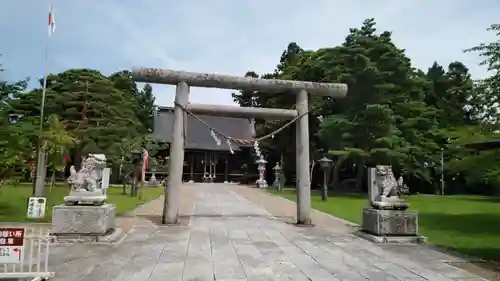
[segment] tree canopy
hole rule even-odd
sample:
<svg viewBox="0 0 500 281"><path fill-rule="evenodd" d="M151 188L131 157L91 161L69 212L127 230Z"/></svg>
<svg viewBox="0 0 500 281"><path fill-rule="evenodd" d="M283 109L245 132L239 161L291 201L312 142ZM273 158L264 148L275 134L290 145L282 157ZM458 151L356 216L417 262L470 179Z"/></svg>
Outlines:
<svg viewBox="0 0 500 281"><path fill-rule="evenodd" d="M140 90L127 71L115 73L108 77L96 70L88 69L70 69L61 73L49 75L47 79L46 95L44 111L44 130L42 136L42 143L49 155L49 169L58 170L64 167L63 159L65 155L70 162L78 166L82 155L89 153L105 153L112 163L129 156L132 150L136 150L152 142L148 136L152 129L154 106L154 99L151 86L147 84ZM2 136L8 136L0 141L0 151L5 159L2 170L9 171L27 169L28 163L34 159L39 130L42 80L38 88L27 90L27 81L14 82L0 81L0 111ZM119 145L123 149L116 149Z"/></svg>
<svg viewBox="0 0 500 281"><path fill-rule="evenodd" d="M343 178L355 178L357 190L361 189L364 183L366 167L378 164L390 164L417 188L426 187L427 191L435 191L439 186L441 171L440 157L442 152L445 158L444 171L447 181L453 186L464 188L491 184L500 173L500 165L477 165L487 157L489 162L498 162L497 151L473 153L461 146L470 142L498 137L497 104L499 94L500 41L480 45L466 51L477 52L485 59L484 63L494 75L486 79L473 81L466 65L458 60L445 67L436 62L425 71L416 68L405 54L405 50L394 43L390 31L377 31L375 19L366 19L359 28L351 28L342 44L313 50L304 50L295 42L290 43L284 51L274 72L259 76L265 78L273 78L346 83L349 88L347 98L338 100L322 97L313 97L310 102L310 123L312 158L320 154L328 154L335 159L333 184L338 185ZM234 101L242 106L279 107L291 108L295 107L295 98L288 95L273 95L261 92L250 93L242 91L233 94ZM291 128L264 144L270 157L278 158L277 152L286 155L289 171L294 169L294 138L289 137L295 129ZM263 134L274 130L283 123L264 120L259 122L258 131ZM499 25L493 25L490 30L499 33ZM255 72L250 71L246 75L258 76Z"/></svg>

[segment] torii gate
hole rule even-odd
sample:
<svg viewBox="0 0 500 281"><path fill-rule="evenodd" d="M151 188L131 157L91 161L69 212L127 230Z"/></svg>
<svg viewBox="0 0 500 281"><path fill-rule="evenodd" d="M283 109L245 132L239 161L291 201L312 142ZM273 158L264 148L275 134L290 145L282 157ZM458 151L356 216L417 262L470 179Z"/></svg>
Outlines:
<svg viewBox="0 0 500 281"><path fill-rule="evenodd" d="M309 143L308 94L322 96L328 96L342 99L347 93L347 85L343 84L255 78L203 73L190 72L151 68L132 69L132 75L135 81L141 82L176 85L175 105L172 138L170 149L170 160L168 168L168 185L162 221L163 224L179 224L179 212L180 190L182 183L182 172L184 160L184 132L186 120L184 116L186 109L195 114L241 118L292 119L301 116L296 122L296 154L297 224L306 225L311 225L310 207ZM296 95L296 109L257 108L232 106L189 104L189 86L199 87L274 92L286 92Z"/></svg>

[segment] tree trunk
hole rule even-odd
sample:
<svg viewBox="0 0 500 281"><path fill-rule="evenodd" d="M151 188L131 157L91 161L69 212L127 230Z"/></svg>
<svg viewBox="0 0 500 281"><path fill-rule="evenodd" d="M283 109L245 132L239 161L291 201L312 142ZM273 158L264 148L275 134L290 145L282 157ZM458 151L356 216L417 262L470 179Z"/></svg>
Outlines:
<svg viewBox="0 0 500 281"><path fill-rule="evenodd" d="M126 189L127 179L125 175L124 174L121 178L122 186L122 195L126 195L127 193L126 194Z"/></svg>
<svg viewBox="0 0 500 281"><path fill-rule="evenodd" d="M122 186L122 195L126 195L127 194L126 191L126 183L124 182Z"/></svg>
<svg viewBox="0 0 500 281"><path fill-rule="evenodd" d="M339 188L340 182L340 173L339 173L342 166L347 159L347 157L339 157L339 158L335 164L334 167L331 172L332 172L332 176L331 178L332 183L332 187L334 190Z"/></svg>
<svg viewBox="0 0 500 281"><path fill-rule="evenodd" d="M51 189L55 187L56 179L56 171L54 171L56 170L52 171L51 179L51 183L49 191L50 192L53 190Z"/></svg>
<svg viewBox="0 0 500 281"><path fill-rule="evenodd" d="M76 171L78 171L81 169L82 159L82 153L80 145L79 145L75 148L74 152L73 163L74 168L75 166Z"/></svg>
<svg viewBox="0 0 500 281"><path fill-rule="evenodd" d="M367 160L367 158L365 157L360 157L360 158L357 162L357 167L356 165L357 170L356 179L356 191L362 191L363 182L365 173L365 167Z"/></svg>
<svg viewBox="0 0 500 281"><path fill-rule="evenodd" d="M139 184L138 180L139 178L138 171L137 167L134 167L133 176L131 191L131 196L136 197L138 192L138 186Z"/></svg>

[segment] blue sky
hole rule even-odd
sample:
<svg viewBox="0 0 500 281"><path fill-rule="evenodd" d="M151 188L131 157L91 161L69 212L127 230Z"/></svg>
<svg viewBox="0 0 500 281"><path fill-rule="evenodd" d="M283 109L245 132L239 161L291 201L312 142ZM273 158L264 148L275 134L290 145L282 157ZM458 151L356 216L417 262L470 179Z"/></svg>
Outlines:
<svg viewBox="0 0 500 281"><path fill-rule="evenodd" d="M406 49L415 66L426 69L436 60L443 65L458 59L463 62L471 69L474 78L486 76L485 69L478 66L479 58L473 54L465 54L461 51L482 42L492 41L495 37L485 29L491 24L497 23L500 10L500 0L484 0L480 2L469 0L380 0L376 1L362 0L341 1L333 0L214 0L208 1L196 0L184 1L150 0L137 1L127 0L53 0L57 29L50 42L49 72L56 73L71 68L95 68L106 74L134 67L157 67L191 71L212 72L241 75L250 70L262 73L272 71L276 65L282 52L290 41L294 41L307 50L336 45L342 42L351 27L359 27L364 19L374 17L377 21L379 30L390 30L397 45ZM48 0L17 0L3 2L0 11L0 52L3 56L0 60L7 71L3 74L7 79L36 78L43 76L44 58L47 35ZM232 104L231 91L214 89L193 88L191 102L216 104ZM170 105L173 100L174 86L154 86L155 94L158 105Z"/></svg>

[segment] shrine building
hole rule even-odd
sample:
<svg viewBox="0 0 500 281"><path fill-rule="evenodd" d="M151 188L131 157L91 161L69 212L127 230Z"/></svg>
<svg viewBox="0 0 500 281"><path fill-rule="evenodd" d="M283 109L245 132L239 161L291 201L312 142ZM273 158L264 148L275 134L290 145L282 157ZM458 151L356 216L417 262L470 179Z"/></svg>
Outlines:
<svg viewBox="0 0 500 281"><path fill-rule="evenodd" d="M255 173L254 164L254 160L251 153L252 148L252 144L244 145L238 145L232 141L230 149L225 139L219 136L214 137L212 131L191 115L187 114L187 121L185 150L183 174L183 181L206 182L239 182L250 173ZM253 123L249 119L196 115L202 120L214 129L228 136L241 139L253 139L255 132L255 128ZM174 107L160 107L159 106L154 117L154 127L153 136L158 139L170 144L172 139L174 112ZM168 149L158 153L157 157L167 158L169 154ZM164 171L157 171L156 174L161 175L169 172L164 169Z"/></svg>

